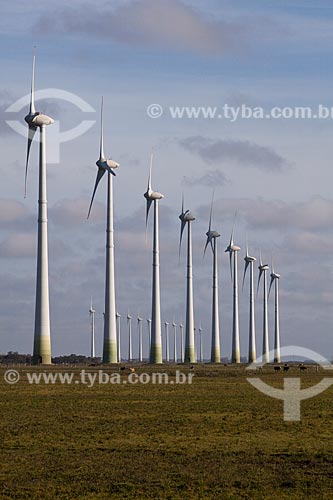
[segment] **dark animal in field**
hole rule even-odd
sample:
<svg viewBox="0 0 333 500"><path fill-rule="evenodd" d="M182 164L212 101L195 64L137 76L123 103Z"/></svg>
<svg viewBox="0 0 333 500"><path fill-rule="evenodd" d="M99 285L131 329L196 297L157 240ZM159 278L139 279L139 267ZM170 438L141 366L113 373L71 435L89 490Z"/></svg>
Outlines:
<svg viewBox="0 0 333 500"><path fill-rule="evenodd" d="M302 364L300 364L299 367L300 371L304 371L308 368Z"/></svg>
<svg viewBox="0 0 333 500"><path fill-rule="evenodd" d="M274 370L275 372L279 372L281 369L281 367L279 366L274 366Z"/></svg>
<svg viewBox="0 0 333 500"><path fill-rule="evenodd" d="M283 370L284 372L288 372L290 367L286 364L283 366Z"/></svg>
<svg viewBox="0 0 333 500"><path fill-rule="evenodd" d="M131 367L129 368L130 372L135 372L135 368Z"/></svg>
<svg viewBox="0 0 333 500"><path fill-rule="evenodd" d="M122 371L126 370L126 366L121 366L120 369Z"/></svg>

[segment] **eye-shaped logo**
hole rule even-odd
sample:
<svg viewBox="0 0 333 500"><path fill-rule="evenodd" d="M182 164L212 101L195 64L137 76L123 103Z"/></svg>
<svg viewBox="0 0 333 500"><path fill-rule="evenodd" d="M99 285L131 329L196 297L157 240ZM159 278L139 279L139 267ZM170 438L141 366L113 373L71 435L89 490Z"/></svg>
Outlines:
<svg viewBox="0 0 333 500"><path fill-rule="evenodd" d="M95 120L82 120L79 124L68 130L64 131L60 131L60 122L55 120L48 132L48 163L60 163L60 144L76 139L86 132L95 124ZM78 96L65 90L50 88L37 91L34 94L35 101L50 99L62 100L71 103L84 113L94 113L95 111L87 102ZM9 113L16 113L20 112L25 108L29 108L30 99L30 95L27 94L9 106L5 111ZM25 138L27 137L27 130L26 125L22 118L22 122L18 120L6 120L6 122L12 129Z"/></svg>
<svg viewBox="0 0 333 500"><path fill-rule="evenodd" d="M301 378L284 378L284 385L283 389L279 389L266 384L260 378L247 378L248 382L261 392L273 398L283 400L284 404L284 421L300 421L301 417L300 411L301 407L301 401L311 398L321 393L330 387L333 383L333 377L328 378L324 378L317 384L311 387L301 389ZM295 356L314 361L317 365L321 366L324 370L332 370L333 366L328 360L319 354L311 350L296 346L286 346L281 349L281 356L286 357ZM248 366L246 370L256 370L260 367L264 366L263 357L261 356ZM274 349L269 354L269 359L274 359Z"/></svg>

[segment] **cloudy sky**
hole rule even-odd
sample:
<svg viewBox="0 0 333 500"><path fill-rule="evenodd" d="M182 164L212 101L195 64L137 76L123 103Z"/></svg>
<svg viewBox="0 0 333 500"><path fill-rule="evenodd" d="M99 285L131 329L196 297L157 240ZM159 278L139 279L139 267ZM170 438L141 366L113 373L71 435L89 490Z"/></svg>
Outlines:
<svg viewBox="0 0 333 500"><path fill-rule="evenodd" d="M150 314L151 246L144 243L145 209L143 194L146 188L150 151L155 150L153 187L166 195L160 206L161 227L161 285L163 321L185 320L185 254L178 263L179 218L181 195L184 189L186 205L197 217L193 227L194 251L195 316L197 327L201 321L205 336L205 355L209 352L211 296L211 254L202 259L212 191L215 187L214 226L221 234L219 241L221 343L223 357L231 354L231 286L226 249L236 208L235 242L241 246L240 271L242 275L246 234L252 254L258 257L260 249L267 264L273 255L276 269L281 275L281 345L300 345L333 357L332 321L333 317L333 212L331 158L333 123L332 119L237 119L171 118L169 106L242 106L263 107L332 106L333 5L327 0L252 1L250 12L246 0L123 0L87 2L81 0L49 2L15 0L2 2L0 23L1 57L0 104L1 186L0 197L0 351L32 352L36 257L38 145L33 144L28 183L28 197L24 200L24 171L26 139L7 125L6 120L23 120L27 106L15 113L6 111L10 105L29 92L33 46L37 45L36 90L59 89L38 102L40 110L47 112L58 122L46 131L50 139L48 181L51 321L53 354L89 353L89 307L92 294L96 310L97 352L101 354L104 281L106 178L100 185L89 222L85 219L95 179L99 136L99 105L102 94L105 102L105 147L107 154L122 164L114 183L117 299L118 310L123 316L123 356L127 340L125 318L127 312L147 318ZM84 135L60 144L60 161L55 161L52 140L85 120L98 120ZM247 353L247 290L240 294L241 352ZM53 98L60 90L70 92L87 102L96 112L83 111L67 100ZM146 109L152 103L162 105L165 113L159 118L149 118ZM258 351L262 341L260 293L256 306ZM270 339L273 344L273 304L270 298Z"/></svg>

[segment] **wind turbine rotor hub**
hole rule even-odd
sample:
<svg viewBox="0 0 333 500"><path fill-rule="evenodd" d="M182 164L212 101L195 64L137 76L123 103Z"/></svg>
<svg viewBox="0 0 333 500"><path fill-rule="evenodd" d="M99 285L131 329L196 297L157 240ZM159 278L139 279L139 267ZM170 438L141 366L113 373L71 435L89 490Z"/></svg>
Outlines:
<svg viewBox="0 0 333 500"><path fill-rule="evenodd" d="M194 221L195 219L194 215L190 212L186 212L188 213L185 213L182 220L186 221L184 222Z"/></svg>

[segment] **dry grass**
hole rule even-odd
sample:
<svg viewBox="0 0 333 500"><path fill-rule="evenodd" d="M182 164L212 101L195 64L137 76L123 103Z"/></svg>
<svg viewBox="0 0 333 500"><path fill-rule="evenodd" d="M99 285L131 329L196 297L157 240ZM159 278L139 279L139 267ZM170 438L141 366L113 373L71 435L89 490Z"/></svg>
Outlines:
<svg viewBox="0 0 333 500"><path fill-rule="evenodd" d="M6 385L3 379L4 367L0 371L1 413L0 424L1 454L0 499L39 500L59 499L63 500L152 499L156 500L239 499L333 499L333 412L332 389L302 404L302 422L284 422L282 418L282 402L268 398L257 391L247 382L244 368L207 366L196 366L192 385L99 385L89 389L79 384L46 386L29 385L24 374L29 368L19 368L23 381L13 386ZM283 374L276 374L268 366L261 376L268 383L282 386ZM324 375L309 369L301 375L304 385L313 385ZM138 368L138 372L155 370L150 366ZM287 376L300 376L295 367ZM156 368L174 373L175 367ZM51 368L55 371L65 368Z"/></svg>

